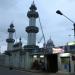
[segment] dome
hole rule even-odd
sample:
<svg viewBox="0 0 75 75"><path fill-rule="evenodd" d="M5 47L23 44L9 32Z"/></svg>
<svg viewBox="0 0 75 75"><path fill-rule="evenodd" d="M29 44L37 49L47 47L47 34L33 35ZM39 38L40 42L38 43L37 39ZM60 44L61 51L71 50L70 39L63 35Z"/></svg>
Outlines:
<svg viewBox="0 0 75 75"><path fill-rule="evenodd" d="M53 46L54 46L54 44L51 38L50 38L47 42L46 46L50 47Z"/></svg>
<svg viewBox="0 0 75 75"><path fill-rule="evenodd" d="M54 45L54 44L51 38L47 41L47 46L49 44L50 45Z"/></svg>

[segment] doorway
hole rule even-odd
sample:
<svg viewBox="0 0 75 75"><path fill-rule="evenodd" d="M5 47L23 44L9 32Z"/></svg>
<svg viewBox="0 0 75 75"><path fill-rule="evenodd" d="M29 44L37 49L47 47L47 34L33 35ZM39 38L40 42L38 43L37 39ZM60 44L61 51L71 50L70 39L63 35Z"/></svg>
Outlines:
<svg viewBox="0 0 75 75"><path fill-rule="evenodd" d="M58 70L58 55L56 54L47 54L47 71L53 73L57 72Z"/></svg>

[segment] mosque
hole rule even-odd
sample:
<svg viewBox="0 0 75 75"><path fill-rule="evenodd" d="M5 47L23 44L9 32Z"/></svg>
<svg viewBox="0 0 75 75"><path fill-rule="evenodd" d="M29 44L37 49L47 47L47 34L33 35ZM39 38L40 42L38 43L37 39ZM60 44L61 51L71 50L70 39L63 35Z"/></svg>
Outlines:
<svg viewBox="0 0 75 75"><path fill-rule="evenodd" d="M25 30L26 31L28 35L26 36L28 36L27 39L27 45L22 46L21 36L19 39L19 42L15 43L15 39L13 37L14 31L15 33L15 28L13 24L14 23L11 23L9 28L8 29L9 36L6 40L7 44L7 49L3 55L2 56L3 58L0 57L1 62L0 63L0 64L10 68L10 69L14 68L12 69L22 69L27 70L36 69L38 70L42 68L43 69L47 69L47 59L50 59L48 58L47 58L47 54L48 54L52 53L52 49L54 46L54 44L52 40L51 41L51 37L45 45L44 43L44 47L40 48L38 48L40 47L36 45L36 35L39 31L39 29L36 25L36 19L40 18L39 17L39 15L37 11L37 7L35 6L34 2L33 2L30 7L29 9L30 9L27 14L27 16L29 19L29 26L26 27ZM38 64L42 63L42 67L40 67L40 65ZM49 64L48 65L49 67Z"/></svg>
<svg viewBox="0 0 75 75"><path fill-rule="evenodd" d="M9 68L10 69L16 69L31 70L46 70L50 72L57 72L59 70L64 71L65 67L64 69L64 65L67 65L66 70L68 72L75 72L75 66L74 68L75 63L74 65L75 61L75 54L73 54L73 61L72 58L72 54L69 52L68 54L67 51L68 52L66 48L67 46L65 48L65 52L66 52L65 55L67 53L67 55L69 55L64 57L64 55L63 57L64 53L62 55L61 52L62 49L58 48L55 48L55 46L51 38L46 42L48 43L44 43L42 48L41 48L37 45L36 44L36 38L38 31L39 33L39 29L36 25L36 22L39 17L39 15L37 11L37 7L35 5L34 0L30 7L28 13L27 11L27 16L29 19L29 26L26 27L25 30L26 31L28 35L27 36L27 44L23 46L21 39L21 37L19 38L19 42L15 43L15 39L13 37L14 31L15 33L15 28L13 23L11 23L9 28L8 29L9 36L6 40L7 44L7 49L2 55L0 52L0 66L4 66ZM72 48L72 45L71 48L69 48L70 51L74 53L75 51L73 50L75 50L74 46L75 48L75 44ZM66 60L68 62L63 62ZM53 50L54 48L54 52Z"/></svg>

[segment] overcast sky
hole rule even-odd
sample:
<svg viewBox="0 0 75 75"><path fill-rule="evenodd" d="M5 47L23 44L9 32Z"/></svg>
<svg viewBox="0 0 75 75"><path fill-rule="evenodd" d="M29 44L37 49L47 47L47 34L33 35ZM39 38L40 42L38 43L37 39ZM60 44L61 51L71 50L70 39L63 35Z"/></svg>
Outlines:
<svg viewBox="0 0 75 75"><path fill-rule="evenodd" d="M38 10L37 10L39 14L41 21L44 32L44 33L46 40L47 41L50 37L50 35L53 41L56 46L63 45L67 44L66 43L74 40L74 37L72 36L67 36L69 35L73 35L73 23L72 23L64 17L57 14L56 15L56 10L60 9L58 10L60 10L67 16L74 21L75 21L75 0L35 0L35 3ZM21 35L23 44L26 44L27 37L27 33L25 31L25 27L29 25L29 19L27 17L27 13L29 9L29 8L31 5L33 0L0 0L0 46L2 53L5 49L6 50L7 45L6 40L8 37L8 35L7 30L12 22L13 22L14 26L15 26L16 32L14 35L14 39L15 37L17 42L18 40ZM39 40L42 36L41 29L40 31L37 35L37 43ZM37 21L36 25L40 28L39 22L38 18ZM42 45L43 41L43 39L40 44L38 45Z"/></svg>

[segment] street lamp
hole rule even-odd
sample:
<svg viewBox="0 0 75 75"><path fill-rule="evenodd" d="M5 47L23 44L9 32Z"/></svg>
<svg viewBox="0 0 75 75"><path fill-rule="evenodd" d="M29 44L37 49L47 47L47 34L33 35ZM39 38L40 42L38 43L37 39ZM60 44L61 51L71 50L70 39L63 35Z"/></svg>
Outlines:
<svg viewBox="0 0 75 75"><path fill-rule="evenodd" d="M59 10L57 10L56 13L62 15L67 18L67 19L73 23L74 29L73 28L74 32L74 40L75 38L75 22L70 19ZM71 72L71 68L70 61L70 57L69 53L66 55L69 55L69 72Z"/></svg>
<svg viewBox="0 0 75 75"><path fill-rule="evenodd" d="M70 19L59 10L57 10L56 13L62 15L67 18L67 19L73 23L74 29L73 28L74 32L74 39L75 37L75 22Z"/></svg>

